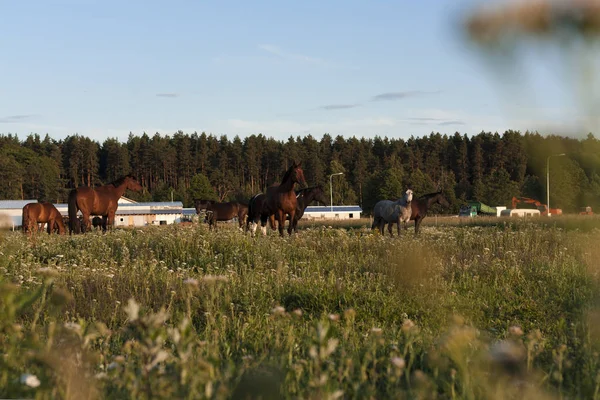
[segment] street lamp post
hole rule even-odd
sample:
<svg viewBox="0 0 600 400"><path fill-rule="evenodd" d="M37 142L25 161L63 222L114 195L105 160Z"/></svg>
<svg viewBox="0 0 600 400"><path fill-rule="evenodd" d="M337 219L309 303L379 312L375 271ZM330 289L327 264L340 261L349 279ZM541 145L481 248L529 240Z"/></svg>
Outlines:
<svg viewBox="0 0 600 400"><path fill-rule="evenodd" d="M342 172L337 173L332 174L329 176L330 180L330 202L331 200L330 207L330 211L333 212L333 203L332 186L332 177L337 175L341 175L345 174Z"/></svg>
<svg viewBox="0 0 600 400"><path fill-rule="evenodd" d="M564 153L560 153L562 154L557 154L551 155L547 157L547 207L548 217L552 216L551 215L550 209L549 192L549 187L550 183L549 176L549 161L551 157L556 157L563 156L567 155Z"/></svg>

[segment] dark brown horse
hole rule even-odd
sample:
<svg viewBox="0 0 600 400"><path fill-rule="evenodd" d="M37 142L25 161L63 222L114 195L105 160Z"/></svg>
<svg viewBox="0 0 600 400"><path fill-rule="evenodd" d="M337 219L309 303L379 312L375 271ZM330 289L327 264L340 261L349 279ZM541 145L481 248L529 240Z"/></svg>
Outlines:
<svg viewBox="0 0 600 400"><path fill-rule="evenodd" d="M68 212L70 223L70 232L79 233L79 225L76 223L78 210L82 212L85 231L90 230L91 226L90 215L97 215L102 216L102 223L103 231L107 230L107 224L112 227L114 223L115 214L118 207L118 201L123 195L127 189L135 191L141 191L142 187L133 176L127 175L109 184L93 188L87 187L80 187L71 191L69 195L68 204Z"/></svg>
<svg viewBox="0 0 600 400"><path fill-rule="evenodd" d="M317 201L323 205L327 205L328 200L326 195L321 185L315 187L302 189L296 192L297 196L297 202L296 213L294 218L293 229L297 234L297 226L298 222L302 217L306 209L313 201ZM289 220L289 217L286 218Z"/></svg>
<svg viewBox="0 0 600 400"><path fill-rule="evenodd" d="M297 204L293 227L294 230L297 234L297 226L298 222L302 217L307 207L314 201L316 201L324 205L327 205L327 197L321 185L314 187L301 189L296 191ZM260 194L253 198L255 204L263 204L266 199L266 195ZM274 214L269 217L271 229L275 230L276 228ZM255 224L260 218L260 213L258 213L255 218ZM249 230L250 218L248 218L248 223L245 230ZM285 221L289 221L290 218L288 214Z"/></svg>
<svg viewBox="0 0 600 400"><path fill-rule="evenodd" d="M419 234L420 226L428 211L431 206L435 204L439 204L443 207L448 208L451 206L443 195L441 191L420 196L418 199L413 199L411 203L412 213L410 219L415 221L415 235ZM395 222L389 222L389 229L391 230L392 226ZM404 228L407 229L406 223Z"/></svg>
<svg viewBox="0 0 600 400"><path fill-rule="evenodd" d="M266 203L266 195L263 193L259 193L251 198L249 201L246 229L245 230L246 232L251 229L250 226L252 223L252 235L254 236L255 231L258 224L261 218L262 211ZM274 230L276 229L274 215L269 218L271 228Z"/></svg>
<svg viewBox="0 0 600 400"><path fill-rule="evenodd" d="M227 202L221 203L210 200L195 199L194 202L197 215L203 210L205 210L207 215L206 218L209 223L209 228L214 227L216 231L217 221L228 221L236 217L238 218L239 229L242 229L248 213L248 205L238 202Z"/></svg>
<svg viewBox="0 0 600 400"><path fill-rule="evenodd" d="M23 232L31 235L32 232L38 232L38 223L47 223L47 231L50 235L57 227L59 234L64 235L66 231L62 216L53 204L48 202L44 202L40 203L29 203L24 206L22 212L22 220Z"/></svg>
<svg viewBox="0 0 600 400"><path fill-rule="evenodd" d="M93 227L98 229L102 227L104 230L105 228L103 224L103 219L97 216L96 215L93 219L92 217L92 225Z"/></svg>
<svg viewBox="0 0 600 400"><path fill-rule="evenodd" d="M274 216L278 223L279 236L283 236L284 225L288 214L290 222L288 229L288 234L291 235L293 228L293 223L296 212L297 202L296 193L294 189L295 182L306 187L306 182L300 163L293 162L284 175L280 184L268 187L265 194L252 197L249 207L249 218L255 218L256 214L260 214L262 234L266 236L266 226L267 220L271 219L271 228L275 227L271 216ZM253 235L256 227L254 224L253 231Z"/></svg>

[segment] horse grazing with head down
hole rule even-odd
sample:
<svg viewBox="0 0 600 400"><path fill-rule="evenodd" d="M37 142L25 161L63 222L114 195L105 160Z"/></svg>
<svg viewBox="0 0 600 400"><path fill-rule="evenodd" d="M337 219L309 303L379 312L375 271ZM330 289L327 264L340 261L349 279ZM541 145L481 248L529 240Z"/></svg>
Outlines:
<svg viewBox="0 0 600 400"><path fill-rule="evenodd" d="M49 235L56 229L58 229L59 234L64 235L66 231L62 215L60 213L52 203L46 202L40 203L29 203L24 206L22 212L22 219L23 233L27 233L38 232L38 223L47 223L47 231Z"/></svg>
<svg viewBox="0 0 600 400"><path fill-rule="evenodd" d="M68 212L70 224L70 233L74 232L79 233L80 226L76 223L78 210L82 212L85 230L91 230L90 215L97 215L102 216L102 225L103 231L106 231L107 225L114 226L114 220L116 211L118 207L118 201L123 195L127 189L135 191L141 191L142 187L133 176L127 175L109 184L93 188L87 187L81 187L71 190L68 200Z"/></svg>
<svg viewBox="0 0 600 400"><path fill-rule="evenodd" d="M409 188L402 197L396 201L382 200L376 203L374 209L374 220L372 225L372 229L378 228L381 234L384 235L384 229L386 222L388 225L388 231L391 237L393 236L392 229L392 224L397 222L398 226L397 232L400 237L400 223L404 221L405 225L410 219L412 212L411 204L413 199L413 191Z"/></svg>
<svg viewBox="0 0 600 400"><path fill-rule="evenodd" d="M248 205L238 202L227 202L221 203L210 200L196 199L194 201L196 211L198 215L203 210L205 210L207 215L206 218L209 223L209 230L214 224L215 231L217 227L217 221L228 221L236 217L238 218L239 229L242 229L248 212Z"/></svg>
<svg viewBox="0 0 600 400"><path fill-rule="evenodd" d="M297 183L306 187L306 182L300 163L293 162L284 175L280 184L273 185L268 187L265 194L259 194L253 197L249 203L248 223L253 222L252 236L256 228L256 217L260 216L262 234L266 235L266 226L267 220L271 219L271 227L274 228L274 222L272 216L277 220L280 236L283 236L283 231L287 215L290 221L287 234L291 235L293 228L293 223L296 212L297 204L296 193L293 186Z"/></svg>

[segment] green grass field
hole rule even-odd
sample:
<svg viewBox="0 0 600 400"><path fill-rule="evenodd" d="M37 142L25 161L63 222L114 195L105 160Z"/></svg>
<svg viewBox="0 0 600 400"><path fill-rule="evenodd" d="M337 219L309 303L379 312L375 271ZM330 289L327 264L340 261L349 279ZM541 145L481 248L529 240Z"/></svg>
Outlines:
<svg viewBox="0 0 600 400"><path fill-rule="evenodd" d="M600 279L600 217L519 220L477 219L469 221L428 217L418 238L412 226L398 239L371 232L367 218L350 225L344 222L303 222L298 236L279 238L274 232L253 238L225 224L218 232L209 232L205 225L153 227L67 237L40 235L30 241L19 232L1 233L0 242L0 398L167 398L296 398L519 399L600 398Z"/></svg>

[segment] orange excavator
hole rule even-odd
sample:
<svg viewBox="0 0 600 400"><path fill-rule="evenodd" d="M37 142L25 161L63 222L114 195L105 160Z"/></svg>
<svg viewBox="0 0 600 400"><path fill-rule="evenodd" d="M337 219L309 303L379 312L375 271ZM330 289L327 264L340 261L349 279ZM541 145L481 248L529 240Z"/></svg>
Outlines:
<svg viewBox="0 0 600 400"><path fill-rule="evenodd" d="M512 209L516 209L518 203L532 204L539 210L541 215L548 216L548 209L547 205L542 203L537 200L525 197L512 197ZM562 209L555 208L551 208L550 211L552 215L562 215Z"/></svg>
<svg viewBox="0 0 600 400"><path fill-rule="evenodd" d="M594 215L594 214L591 207L589 206L582 208L581 212L578 214L583 215Z"/></svg>

